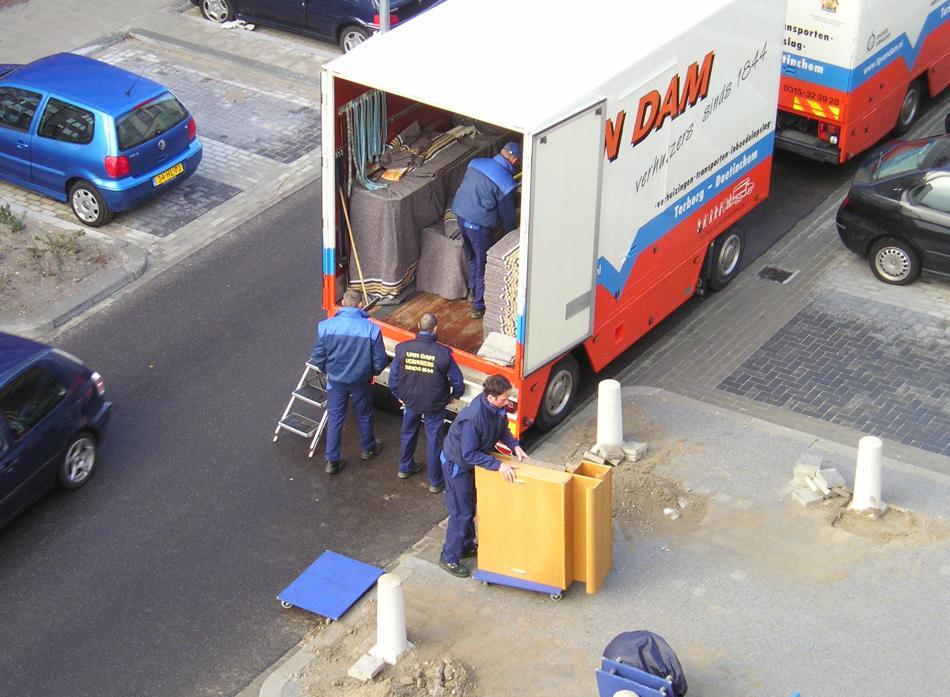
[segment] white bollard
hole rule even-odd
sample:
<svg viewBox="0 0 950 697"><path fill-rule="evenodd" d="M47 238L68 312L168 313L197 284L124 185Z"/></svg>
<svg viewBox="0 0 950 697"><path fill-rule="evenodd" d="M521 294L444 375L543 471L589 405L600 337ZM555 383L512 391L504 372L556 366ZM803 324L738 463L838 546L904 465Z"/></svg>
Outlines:
<svg viewBox="0 0 950 697"><path fill-rule="evenodd" d="M855 477L854 493L848 508L857 511L875 511L880 514L886 511L888 505L881 500L882 440L873 436L865 436L859 440Z"/></svg>
<svg viewBox="0 0 950 697"><path fill-rule="evenodd" d="M622 405L621 398L621 384L615 380L609 379L600 381L598 391L597 431L596 443L601 446L623 446L624 441Z"/></svg>
<svg viewBox="0 0 950 697"><path fill-rule="evenodd" d="M394 666L398 660L411 646L407 639L404 596L401 578L393 574L384 574L377 580L377 599L378 603L377 624L377 643L369 653Z"/></svg>

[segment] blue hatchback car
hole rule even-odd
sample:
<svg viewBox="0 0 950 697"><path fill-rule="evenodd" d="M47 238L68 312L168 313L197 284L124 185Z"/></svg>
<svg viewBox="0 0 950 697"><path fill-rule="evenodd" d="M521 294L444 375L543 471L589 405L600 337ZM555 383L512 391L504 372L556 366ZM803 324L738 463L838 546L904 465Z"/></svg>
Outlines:
<svg viewBox="0 0 950 697"><path fill-rule="evenodd" d="M101 377L69 354L40 343L0 332L0 526L4 525L27 506L57 484L66 489L77 489L86 483L93 474L98 446L101 442L113 405L104 398L105 390Z"/></svg>
<svg viewBox="0 0 950 697"><path fill-rule="evenodd" d="M24 65L0 65L0 178L68 203L79 221L95 228L110 221L114 212L127 210L157 196L188 178L197 168L203 154L194 119L174 95L158 83L103 62L64 52Z"/></svg>

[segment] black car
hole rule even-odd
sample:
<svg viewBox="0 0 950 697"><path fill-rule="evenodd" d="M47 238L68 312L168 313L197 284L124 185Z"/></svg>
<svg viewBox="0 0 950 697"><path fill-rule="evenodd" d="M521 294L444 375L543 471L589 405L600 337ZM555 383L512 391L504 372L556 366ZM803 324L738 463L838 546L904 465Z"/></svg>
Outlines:
<svg viewBox="0 0 950 697"><path fill-rule="evenodd" d="M346 52L360 44L379 27L378 0L191 0L194 4L199 6L205 18L220 23L237 19L286 29L336 43ZM442 0L390 0L390 24L394 25L436 4Z"/></svg>
<svg viewBox="0 0 950 697"><path fill-rule="evenodd" d="M888 144L865 161L855 176L849 192L838 210L836 222L840 238L850 250L867 258L874 275L888 284L905 285L914 281L922 270L950 278L950 134L913 141L898 141Z"/></svg>
<svg viewBox="0 0 950 697"><path fill-rule="evenodd" d="M4 525L25 508L57 484L66 489L77 489L86 483L94 472L97 449L102 439L112 406L104 397L104 387L101 377L69 354L46 345L0 332L0 473L0 526Z"/></svg>

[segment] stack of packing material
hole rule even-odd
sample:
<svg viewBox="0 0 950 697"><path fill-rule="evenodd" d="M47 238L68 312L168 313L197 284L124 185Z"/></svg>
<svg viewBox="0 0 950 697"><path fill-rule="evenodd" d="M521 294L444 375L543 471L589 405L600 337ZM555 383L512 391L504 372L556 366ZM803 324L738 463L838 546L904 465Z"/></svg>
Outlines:
<svg viewBox="0 0 950 697"><path fill-rule="evenodd" d="M484 296L486 308L483 323L483 332L485 336L492 332L498 332L512 337L516 337L517 300L520 248L520 231L516 229L507 234L488 250L485 274L485 289Z"/></svg>

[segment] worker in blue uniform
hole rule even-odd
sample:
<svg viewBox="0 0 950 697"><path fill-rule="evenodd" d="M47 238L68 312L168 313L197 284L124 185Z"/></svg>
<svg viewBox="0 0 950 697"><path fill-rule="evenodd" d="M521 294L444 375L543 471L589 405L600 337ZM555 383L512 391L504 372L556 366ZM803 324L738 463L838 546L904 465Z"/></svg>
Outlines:
<svg viewBox="0 0 950 697"><path fill-rule="evenodd" d="M462 558L474 556L477 550L475 539L475 501L474 466L500 472L507 482L514 483L516 467L491 455L496 443L500 441L515 454L520 463L529 457L508 429L507 404L512 391L512 384L503 375L491 375L484 380L482 393L459 413L446 435L442 456L443 475L446 483L445 500L449 515L446 538L440 557L440 566L452 575L462 578L469 576L469 569L461 562Z"/></svg>
<svg viewBox="0 0 950 697"><path fill-rule="evenodd" d="M380 452L383 444L374 437L372 379L386 368L388 361L379 327L369 320L367 314L361 309L362 297L357 291L349 289L344 292L340 308L334 317L319 322L311 362L327 376L328 416L326 435L326 474L336 474L346 465L340 454L341 435L348 401L352 399L358 419L361 459L368 460Z"/></svg>
<svg viewBox="0 0 950 697"><path fill-rule="evenodd" d="M492 230L499 223L502 235L516 228L515 209L515 194L518 185L513 176L520 170L522 150L518 142L508 142L497 156L490 158L476 158L471 161L453 200L452 209L457 218L463 238L463 244L468 264L469 276L468 280L469 298L472 302L472 318L478 319L484 316L484 277L488 250L493 243Z"/></svg>
<svg viewBox="0 0 950 697"><path fill-rule="evenodd" d="M440 493L445 487L440 460L444 430L445 410L449 403L463 396L465 387L463 377L450 348L437 342L437 317L429 312L419 317L417 338L397 344L390 370L390 390L403 406L403 417L400 440L399 478L405 479L422 470L422 465L413 461L421 423L425 425L429 489L430 493Z"/></svg>

